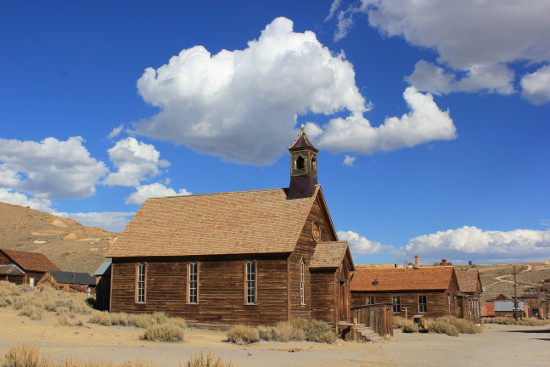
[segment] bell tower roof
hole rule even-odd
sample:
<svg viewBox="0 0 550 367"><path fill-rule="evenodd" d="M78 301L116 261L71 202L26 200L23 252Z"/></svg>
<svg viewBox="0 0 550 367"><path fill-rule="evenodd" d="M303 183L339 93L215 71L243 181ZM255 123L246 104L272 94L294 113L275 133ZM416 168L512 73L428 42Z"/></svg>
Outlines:
<svg viewBox="0 0 550 367"><path fill-rule="evenodd" d="M290 152L294 151L306 149L310 149L317 153L318 151L309 140L305 131L305 124L304 126L302 123L300 132L298 136L293 143L288 149Z"/></svg>

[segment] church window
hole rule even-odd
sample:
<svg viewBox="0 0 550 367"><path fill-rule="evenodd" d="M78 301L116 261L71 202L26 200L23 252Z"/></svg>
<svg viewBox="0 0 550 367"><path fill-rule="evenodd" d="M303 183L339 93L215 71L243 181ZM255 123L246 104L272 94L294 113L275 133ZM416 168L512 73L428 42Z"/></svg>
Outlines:
<svg viewBox="0 0 550 367"><path fill-rule="evenodd" d="M188 297L187 302L191 304L198 304L198 263L193 261L193 262L188 263Z"/></svg>
<svg viewBox="0 0 550 367"><path fill-rule="evenodd" d="M253 261L247 261L246 264L245 284L246 288L246 304L256 304L256 263Z"/></svg>
<svg viewBox="0 0 550 367"><path fill-rule="evenodd" d="M299 156L296 161L296 169L304 169L305 167L305 161L303 157Z"/></svg>
<svg viewBox="0 0 550 367"><path fill-rule="evenodd" d="M305 305L305 264L303 260L300 263L300 303L301 305Z"/></svg>
<svg viewBox="0 0 550 367"><path fill-rule="evenodd" d="M146 297L146 263L138 263L136 267L136 303L145 303Z"/></svg>

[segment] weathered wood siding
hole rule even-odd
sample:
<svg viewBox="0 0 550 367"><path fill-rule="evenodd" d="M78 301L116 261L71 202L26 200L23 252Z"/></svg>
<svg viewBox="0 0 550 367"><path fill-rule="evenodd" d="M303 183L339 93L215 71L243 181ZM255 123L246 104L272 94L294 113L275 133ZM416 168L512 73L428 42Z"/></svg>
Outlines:
<svg viewBox="0 0 550 367"><path fill-rule="evenodd" d="M317 270L311 272L311 291L313 295L311 310L311 316L313 319L322 320L332 324L338 321L338 291L337 287L338 281L336 272L333 268L329 270Z"/></svg>
<svg viewBox="0 0 550 367"><path fill-rule="evenodd" d="M458 297L447 291L441 291L405 292L386 292L382 293L376 292L364 292L352 291L352 306L358 306L365 305L367 301L367 296L374 296L376 304L383 303L391 305L393 296L397 296L401 297L401 313L394 313L394 316L400 316L404 317L406 312L408 319L419 313L419 296L426 296L427 302L427 313L422 313L428 318L436 318L449 315L454 316L458 316ZM451 302L450 307L448 303L449 297Z"/></svg>
<svg viewBox="0 0 550 367"><path fill-rule="evenodd" d="M215 323L256 325L263 324L274 324L287 319L287 255L275 255L269 258L265 256L259 258L245 257L240 258L223 256L198 258L142 259L113 259L112 271L111 312L146 312L163 311L170 315L183 317L191 321ZM256 260L257 286L257 301L255 305L245 305L245 263L249 260ZM187 263L194 260L199 264L198 277L198 304L187 304ZM146 302L142 304L135 303L136 263L147 261L146 280Z"/></svg>
<svg viewBox="0 0 550 367"><path fill-rule="evenodd" d="M337 237L333 236L330 220L319 198L317 198L302 229L301 233L294 252L289 257L290 307L290 318L295 318L299 317L308 319L312 318L312 297L317 298L316 294L312 295L312 281L309 266L314 253L316 244L313 238L312 231L312 227L313 223L318 223L321 230L320 241L335 241ZM300 298L300 262L302 258L306 265L305 280L305 305L301 305ZM318 284L315 289L320 289ZM330 305L325 306L330 308Z"/></svg>

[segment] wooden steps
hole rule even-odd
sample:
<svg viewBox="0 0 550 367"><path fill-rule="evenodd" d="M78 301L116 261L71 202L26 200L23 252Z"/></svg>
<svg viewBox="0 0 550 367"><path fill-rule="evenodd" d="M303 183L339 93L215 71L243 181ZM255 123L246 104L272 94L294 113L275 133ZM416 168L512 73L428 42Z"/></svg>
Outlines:
<svg viewBox="0 0 550 367"><path fill-rule="evenodd" d="M338 325L339 333L342 338L346 340L353 340L361 342L379 342L384 340L384 337L381 336L370 327L369 327L364 324L359 324L343 322L339 322Z"/></svg>

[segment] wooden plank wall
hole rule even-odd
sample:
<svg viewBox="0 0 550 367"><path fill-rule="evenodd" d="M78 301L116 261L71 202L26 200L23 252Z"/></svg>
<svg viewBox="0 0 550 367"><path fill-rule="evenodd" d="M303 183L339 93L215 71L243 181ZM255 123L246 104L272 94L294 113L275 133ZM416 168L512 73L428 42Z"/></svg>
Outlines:
<svg viewBox="0 0 550 367"><path fill-rule="evenodd" d="M333 270L328 270L324 271L316 271L311 273L311 291L314 296L312 301L311 310L311 317L314 319L326 321L331 325L337 322L338 309L337 311L338 303L336 298L338 294L336 286L338 282L336 272Z"/></svg>
<svg viewBox="0 0 550 367"><path fill-rule="evenodd" d="M111 312L146 312L163 311L170 315L182 317L192 321L214 323L258 325L263 324L273 324L287 319L287 314L286 257L279 257L268 259L257 259L257 303L253 305L245 305L245 261L254 259L249 257L237 259L227 259L222 256L215 259L147 259L146 290L146 304L136 304L135 299L135 272L136 260L132 261L113 259L112 274ZM198 304L187 304L187 263L192 260L198 261L199 273Z"/></svg>
<svg viewBox="0 0 550 367"><path fill-rule="evenodd" d="M312 225L314 222L318 223L321 230L321 236L320 241L336 241L331 232L329 220L322 209L319 197L314 203L307 219L304 225L294 252L289 256L290 268L289 274L290 284L290 295L291 313L290 318L295 318L299 317L308 319L312 318L312 280L310 272L308 271L311 260L314 253L316 244L312 236ZM306 266L305 283L305 305L300 305L300 262L303 258ZM325 307L331 307L328 303ZM330 286L327 282L326 287ZM316 293L313 297L317 297ZM317 303L316 307L320 306Z"/></svg>
<svg viewBox="0 0 550 367"><path fill-rule="evenodd" d="M398 316L405 317L405 308L407 308L407 317L410 318L419 313L418 296L424 294L427 298L427 306L428 312L423 314L428 318L436 318L449 315L453 316L457 316L458 312L458 305L457 301L451 293L451 311L449 314L448 300L447 296L448 292L438 291L440 292L396 292L380 293L374 292L362 292L352 291L352 306L358 306L365 305L367 296L375 296L375 303L381 303L392 304L392 296L401 296L401 313L394 313L394 316Z"/></svg>

